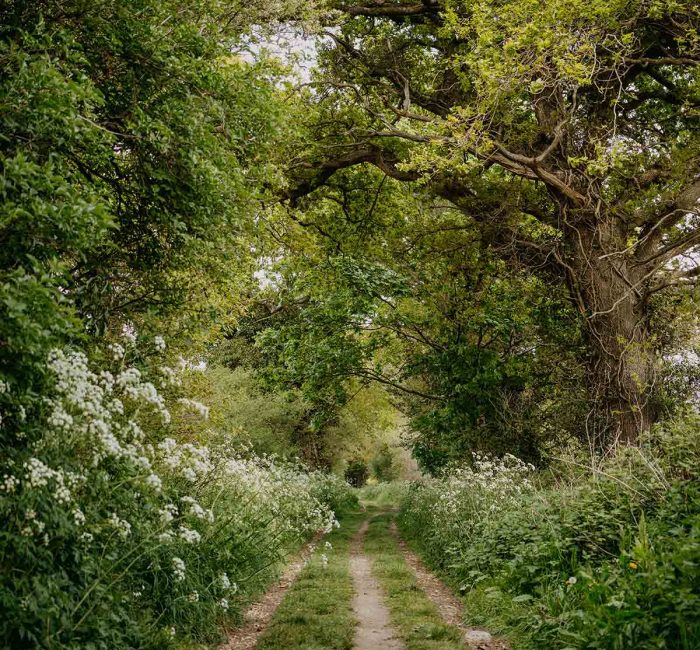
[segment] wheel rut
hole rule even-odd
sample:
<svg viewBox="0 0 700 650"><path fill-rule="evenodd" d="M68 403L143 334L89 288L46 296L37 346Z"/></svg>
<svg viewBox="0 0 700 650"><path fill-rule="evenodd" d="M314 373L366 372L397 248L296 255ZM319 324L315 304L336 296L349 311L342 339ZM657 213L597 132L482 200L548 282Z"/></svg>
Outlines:
<svg viewBox="0 0 700 650"><path fill-rule="evenodd" d="M390 621L390 613L384 602L384 597L377 581L371 574L371 561L362 549L364 537L368 528L369 520L365 520L356 534L351 546L350 557L350 569L354 586L353 609L357 622L353 650L404 650L405 646L398 636Z"/></svg>
<svg viewBox="0 0 700 650"><path fill-rule="evenodd" d="M248 607L244 614L242 626L231 631L225 643L219 646L218 650L253 650L259 638L265 630L288 590L295 581L303 569L308 558L312 555L315 543L319 537L318 535L313 541L306 544L300 553L287 565L278 581L259 600Z"/></svg>

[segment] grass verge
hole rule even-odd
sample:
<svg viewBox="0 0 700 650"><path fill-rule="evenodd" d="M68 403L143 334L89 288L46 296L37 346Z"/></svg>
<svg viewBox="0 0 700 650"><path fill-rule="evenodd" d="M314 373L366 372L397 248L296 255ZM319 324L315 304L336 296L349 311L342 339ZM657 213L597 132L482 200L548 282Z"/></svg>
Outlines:
<svg viewBox="0 0 700 650"><path fill-rule="evenodd" d="M435 605L417 584L412 568L407 564L399 547L389 528L392 515L384 512L371 519L365 542L365 550L373 561L373 572L384 591L392 622L406 645L406 650L464 650L459 630L443 621Z"/></svg>
<svg viewBox="0 0 700 650"><path fill-rule="evenodd" d="M269 626L256 645L256 650L349 650L353 644L355 621L352 609L353 586L349 568L349 549L351 540L365 517L365 513L357 511L344 514L340 527L319 543L319 548L288 592L275 613ZM332 549L325 549L326 540L331 543ZM322 555L327 556L327 564L323 560Z"/></svg>

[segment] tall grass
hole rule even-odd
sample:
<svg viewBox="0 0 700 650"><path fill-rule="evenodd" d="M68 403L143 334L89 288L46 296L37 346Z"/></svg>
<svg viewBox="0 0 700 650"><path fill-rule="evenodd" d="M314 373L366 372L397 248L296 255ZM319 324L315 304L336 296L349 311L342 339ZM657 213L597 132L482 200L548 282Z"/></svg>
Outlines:
<svg viewBox="0 0 700 650"><path fill-rule="evenodd" d="M216 448L174 438L173 423L188 418L206 419L207 407L178 394L179 370L157 364L166 343L157 337L139 364L128 362L129 353L138 361L135 337L126 335L124 341L111 345L107 359L97 364L81 353L56 349L46 361L54 386L44 399L42 412L32 414L11 440L4 439L0 486L0 630L3 647L68 649L175 648L184 643L216 643L223 623L236 621L244 604L266 583L285 554L318 530L330 530L336 523L333 508L356 501L349 486L339 479L222 445ZM5 398L13 399L12 386L1 385ZM15 411L23 414L22 404L13 404Z"/></svg>

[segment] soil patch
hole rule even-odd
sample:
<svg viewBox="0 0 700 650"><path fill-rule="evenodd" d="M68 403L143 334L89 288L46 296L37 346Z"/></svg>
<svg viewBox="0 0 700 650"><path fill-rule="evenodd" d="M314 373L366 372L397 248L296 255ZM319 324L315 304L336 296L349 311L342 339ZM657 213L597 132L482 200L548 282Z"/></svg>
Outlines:
<svg viewBox="0 0 700 650"><path fill-rule="evenodd" d="M253 650L260 636L270 622L275 611L282 601L286 592L294 582L304 567L308 559L312 554L318 537L306 544L292 562L287 565L282 575L276 584L267 591L261 599L250 606L245 612L242 626L230 631L227 641L218 650Z"/></svg>

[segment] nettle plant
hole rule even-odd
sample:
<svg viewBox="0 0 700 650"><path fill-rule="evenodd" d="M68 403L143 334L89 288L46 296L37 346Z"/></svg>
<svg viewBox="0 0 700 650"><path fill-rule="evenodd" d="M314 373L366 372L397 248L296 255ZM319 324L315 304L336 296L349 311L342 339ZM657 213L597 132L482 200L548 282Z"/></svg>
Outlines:
<svg viewBox="0 0 700 650"><path fill-rule="evenodd" d="M25 418L26 427L0 429L6 451L0 467L0 516L4 523L0 539L0 635L12 648L81 648L174 647L178 640L215 640L219 621L238 612L246 593L255 590L277 561L299 539L336 524L332 510L313 495L324 491L317 478L296 467L277 464L273 458L255 458L244 450L216 449L174 439L169 433L172 418L207 418L208 407L180 395L178 386L187 364L183 361L178 369L159 364L166 344L159 336L148 343L148 355L139 351L134 334L126 331L121 341L108 346L109 367L95 370L85 354L72 350L52 350L46 362L54 391L44 399L44 416L38 421ZM11 396L11 387L3 381L1 388L6 398ZM130 356L141 359L141 368L128 364ZM13 404L13 413L23 415L21 405Z"/></svg>

